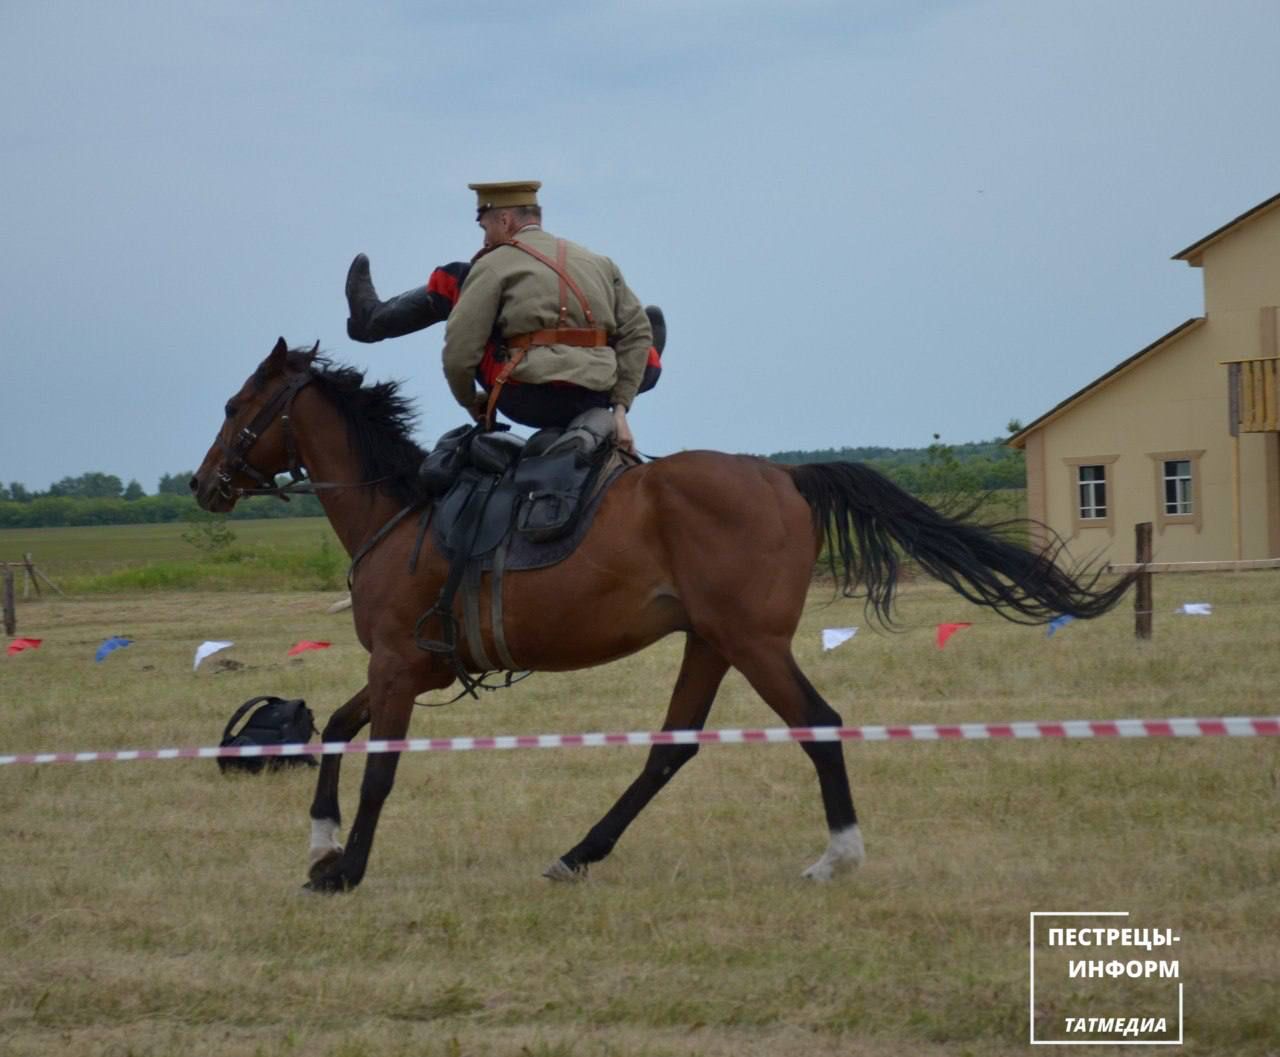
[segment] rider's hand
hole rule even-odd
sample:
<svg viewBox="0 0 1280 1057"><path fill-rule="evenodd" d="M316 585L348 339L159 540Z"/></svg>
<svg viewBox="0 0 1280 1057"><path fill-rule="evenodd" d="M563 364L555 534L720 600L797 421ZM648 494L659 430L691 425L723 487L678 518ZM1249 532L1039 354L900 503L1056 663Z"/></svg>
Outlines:
<svg viewBox="0 0 1280 1057"><path fill-rule="evenodd" d="M489 394L483 391L477 391L473 398L472 404L469 411L473 419L477 422L481 422L485 420L487 413Z"/></svg>
<svg viewBox="0 0 1280 1057"><path fill-rule="evenodd" d="M635 442L626 415L626 410L620 405L616 405L613 410L615 433L615 441L618 447L630 454L635 454Z"/></svg>

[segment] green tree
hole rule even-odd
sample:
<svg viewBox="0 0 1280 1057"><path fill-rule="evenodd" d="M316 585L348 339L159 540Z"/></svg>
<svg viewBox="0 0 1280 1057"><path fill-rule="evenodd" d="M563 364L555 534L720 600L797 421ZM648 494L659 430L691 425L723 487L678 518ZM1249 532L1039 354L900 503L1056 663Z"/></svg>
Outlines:
<svg viewBox="0 0 1280 1057"><path fill-rule="evenodd" d="M186 496L190 494L189 482L194 475L193 471L188 471L184 473L165 474L158 480L157 495L177 495Z"/></svg>
<svg viewBox="0 0 1280 1057"><path fill-rule="evenodd" d="M135 479L131 479L123 494L124 499L131 502L145 497L145 493L140 483Z"/></svg>
<svg viewBox="0 0 1280 1057"><path fill-rule="evenodd" d="M49 495L56 497L111 498L121 497L123 486L119 476L98 472L89 472L76 477L65 477L51 486L49 490Z"/></svg>
<svg viewBox="0 0 1280 1057"><path fill-rule="evenodd" d="M15 502L26 502L33 498L31 494L23 484L19 482L11 482L8 491L8 498Z"/></svg>

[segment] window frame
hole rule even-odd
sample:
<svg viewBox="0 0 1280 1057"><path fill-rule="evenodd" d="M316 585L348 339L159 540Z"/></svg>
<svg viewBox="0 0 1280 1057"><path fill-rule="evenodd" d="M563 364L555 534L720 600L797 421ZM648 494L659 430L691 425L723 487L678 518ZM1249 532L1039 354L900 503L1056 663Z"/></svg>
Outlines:
<svg viewBox="0 0 1280 1057"><path fill-rule="evenodd" d="M1195 450L1148 452L1148 457L1152 460L1155 492L1155 524L1157 532L1162 533L1169 526L1192 526L1197 533L1202 532L1204 507L1203 482L1199 464L1205 449ZM1165 463L1178 461L1187 462L1190 470L1190 482L1191 512L1183 514L1170 514L1166 512L1165 488L1166 478Z"/></svg>
<svg viewBox="0 0 1280 1057"><path fill-rule="evenodd" d="M1112 467L1120 458L1119 454L1065 458L1063 462L1068 470L1073 531L1074 536L1087 529L1104 529L1114 535L1116 488ZM1087 466L1103 466L1103 483L1106 499L1106 517L1086 518L1082 516L1080 489L1082 484L1080 477L1080 468Z"/></svg>

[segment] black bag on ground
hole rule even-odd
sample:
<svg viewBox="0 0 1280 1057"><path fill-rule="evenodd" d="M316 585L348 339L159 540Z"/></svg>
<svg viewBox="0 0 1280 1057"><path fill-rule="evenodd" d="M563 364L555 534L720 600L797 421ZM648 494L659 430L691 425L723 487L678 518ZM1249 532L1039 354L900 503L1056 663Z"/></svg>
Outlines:
<svg viewBox="0 0 1280 1057"><path fill-rule="evenodd" d="M266 746L308 742L316 731L313 714L302 699L287 700L268 695L253 698L238 707L225 728L220 746ZM264 766L273 771L287 765L317 766L317 761L311 754L285 756L217 757L217 763L221 771L238 770L258 774ZM232 733L235 726L248 711L259 705L237 734Z"/></svg>

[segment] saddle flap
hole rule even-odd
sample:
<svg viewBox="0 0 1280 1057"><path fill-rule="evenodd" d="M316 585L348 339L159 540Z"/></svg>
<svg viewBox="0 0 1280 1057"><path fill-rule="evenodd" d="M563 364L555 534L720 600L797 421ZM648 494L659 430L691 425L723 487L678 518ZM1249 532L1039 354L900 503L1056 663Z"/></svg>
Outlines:
<svg viewBox="0 0 1280 1057"><path fill-rule="evenodd" d="M576 451L568 450L524 458L516 467L515 484L521 500L516 525L517 530L535 542L547 542L571 531L581 507L580 497L594 467L579 465Z"/></svg>
<svg viewBox="0 0 1280 1057"><path fill-rule="evenodd" d="M482 556L495 549L510 530L517 495L508 478L504 483L491 474L483 474L473 469L464 470L447 495L439 502L435 518L436 530L447 554L455 559L460 555L463 559Z"/></svg>

